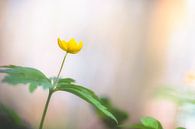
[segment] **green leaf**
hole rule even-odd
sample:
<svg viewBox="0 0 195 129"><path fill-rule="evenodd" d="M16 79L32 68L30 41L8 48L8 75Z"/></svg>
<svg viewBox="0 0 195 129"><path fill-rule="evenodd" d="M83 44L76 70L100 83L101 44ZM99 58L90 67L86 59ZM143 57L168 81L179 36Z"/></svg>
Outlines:
<svg viewBox="0 0 195 129"><path fill-rule="evenodd" d="M119 123L120 124L126 120L128 119L128 113L120 109L112 104L111 100L107 97L103 96L105 97L100 97L101 102L112 112L117 119Z"/></svg>
<svg viewBox="0 0 195 129"><path fill-rule="evenodd" d="M102 104L100 99L96 96L94 92L84 87L77 85L73 84L70 82L60 79L58 83L57 89L55 90L60 91L64 91L69 92L83 99L88 102L94 106L108 117L115 121L117 124L118 122L114 115L109 111L107 107Z"/></svg>
<svg viewBox="0 0 195 129"><path fill-rule="evenodd" d="M19 124L20 124L22 120L20 118L14 111L6 107L2 104L0 102L0 113L2 116L6 116L5 115L10 117L8 118L14 122L14 123Z"/></svg>
<svg viewBox="0 0 195 129"><path fill-rule="evenodd" d="M71 78L62 78L64 79L59 79L58 83L62 84L63 83L68 83L68 84L76 82L75 81L75 80Z"/></svg>
<svg viewBox="0 0 195 129"><path fill-rule="evenodd" d="M128 126L128 128L133 129L150 129L152 128L148 128L147 126L147 128L143 125L139 123L140 124L135 124Z"/></svg>
<svg viewBox="0 0 195 129"><path fill-rule="evenodd" d="M153 129L153 128L145 126L141 123L136 123L138 124L125 125L121 125L117 127L119 127L123 129L123 128L126 129Z"/></svg>
<svg viewBox="0 0 195 129"><path fill-rule="evenodd" d="M128 128L133 129L163 129L159 121L151 117L142 117L140 121L141 122L137 124L133 124L129 126L128 127Z"/></svg>
<svg viewBox="0 0 195 129"><path fill-rule="evenodd" d="M175 129L187 129L183 127L182 127L178 127Z"/></svg>
<svg viewBox="0 0 195 129"><path fill-rule="evenodd" d="M107 97L103 96L105 97L100 97L101 103L108 108L111 113L112 111L112 113L116 118L119 124L121 124L126 120L128 119L128 113L120 109L112 104L111 100ZM105 126L111 129L119 129L119 126L115 125L117 124L109 118L104 115L101 111L97 110L97 107L96 109L96 115L98 115L100 120L104 123Z"/></svg>
<svg viewBox="0 0 195 129"><path fill-rule="evenodd" d="M135 129L163 129L163 128L159 121L154 118L150 117L142 117L141 120L141 122L137 124L132 124L128 126L122 126L124 125L118 127L122 128ZM187 129L183 127L177 127L179 128L175 128L178 129Z"/></svg>
<svg viewBox="0 0 195 129"><path fill-rule="evenodd" d="M28 123L27 125L27 122L20 118L20 117L15 111L0 103L0 129L32 129Z"/></svg>
<svg viewBox="0 0 195 129"><path fill-rule="evenodd" d="M143 117L142 119L141 117L141 122L145 127L153 129L163 129L162 126L159 121L151 117Z"/></svg>
<svg viewBox="0 0 195 129"><path fill-rule="evenodd" d="M20 66L8 65L10 66L0 66L0 73L5 73L7 74L3 79L2 81L12 85L23 84L29 84L29 88L30 92L33 92L38 86L42 86L44 89L48 89L48 88L52 87L52 86L49 79L40 71L36 69L28 67L24 67Z"/></svg>

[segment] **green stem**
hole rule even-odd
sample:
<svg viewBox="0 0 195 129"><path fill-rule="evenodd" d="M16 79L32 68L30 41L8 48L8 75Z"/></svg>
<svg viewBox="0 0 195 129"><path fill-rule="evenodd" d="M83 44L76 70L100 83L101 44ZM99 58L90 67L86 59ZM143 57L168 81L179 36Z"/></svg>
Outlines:
<svg viewBox="0 0 195 129"><path fill-rule="evenodd" d="M53 91L49 90L49 94L47 98L47 99L44 110L42 115L41 122L39 126L39 129L42 129L43 127L43 125L47 111L50 100L52 95Z"/></svg>
<svg viewBox="0 0 195 129"><path fill-rule="evenodd" d="M53 84L53 88L49 90L49 94L45 105L41 120L39 127L39 129L42 129L43 127L44 122L48 107L52 94L55 90L57 84L59 80L60 74L63 68L64 63L66 58L68 54L69 53L66 53L61 64L61 66L56 79L54 83Z"/></svg>
<svg viewBox="0 0 195 129"><path fill-rule="evenodd" d="M60 75L64 65L65 60L68 54L69 53L66 53L61 64L61 66L56 79L54 83L54 89L59 80Z"/></svg>

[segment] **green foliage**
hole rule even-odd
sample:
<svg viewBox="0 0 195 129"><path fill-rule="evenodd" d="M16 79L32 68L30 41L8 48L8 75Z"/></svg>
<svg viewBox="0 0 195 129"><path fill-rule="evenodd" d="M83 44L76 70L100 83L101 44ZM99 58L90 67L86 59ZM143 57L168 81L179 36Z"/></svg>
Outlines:
<svg viewBox="0 0 195 129"><path fill-rule="evenodd" d="M179 128L175 128L178 129L187 129L183 127L177 127Z"/></svg>
<svg viewBox="0 0 195 129"><path fill-rule="evenodd" d="M122 128L135 129L163 129L163 128L160 122L154 118L150 117L142 117L139 123L130 125L131 126L121 126ZM182 127L177 127L179 128L175 128L178 129L186 129Z"/></svg>
<svg viewBox="0 0 195 129"><path fill-rule="evenodd" d="M68 78L59 79L58 81L54 78L49 79L40 71L36 69L28 67L24 67L18 66L11 65L7 66L0 66L0 73L4 73L7 75L3 78L3 82L5 82L12 85L23 84L28 84L30 92L32 92L39 86L40 86L44 89L48 89L53 92L58 91L64 91L69 92L81 98L94 106L97 114L107 127L110 128L115 129L122 128L125 126L116 126L116 125L119 121L120 125L123 122L128 118L128 114L125 112L120 110L112 105L108 98L103 98L99 99L95 94L94 92L89 89L86 88L76 84L74 79ZM12 126L17 129L17 127L23 127L26 129L28 128L22 125L23 122L17 114L13 111L7 108L0 104L0 129L3 127L2 129L13 128L10 126L14 125ZM183 93L182 91L178 91L171 89L166 89L161 91L160 95L165 95L172 99L173 100L181 104L186 103L195 103L194 99L192 99L194 95L195 94L191 92ZM151 117L143 117L138 124L133 124L124 128L137 129L163 129L163 128L159 121ZM176 128L179 129L184 129L186 128L181 127ZM116 123L115 123L110 120L114 120ZM57 81L56 83L54 82Z"/></svg>
<svg viewBox="0 0 195 129"><path fill-rule="evenodd" d="M109 109L116 118L117 119L119 124L121 124L126 120L128 119L128 113L124 111L123 111L118 108L114 106L113 105L109 99L110 98L105 97L101 97L100 99L103 104ZM119 128L114 122L109 119L98 110L96 110L96 113L104 124L105 126L111 129L117 129Z"/></svg>
<svg viewBox="0 0 195 129"><path fill-rule="evenodd" d="M74 84L74 80L69 78L65 78L67 79L61 79L59 80L57 88L56 87L55 91L64 91L69 92L83 99L91 104L105 115L113 120L117 123L118 123L117 119L115 117L109 110L106 106L104 106L100 99L96 96L94 92L89 89L86 88L78 85Z"/></svg>
<svg viewBox="0 0 195 129"><path fill-rule="evenodd" d="M71 78L62 78L64 79L59 79L58 83L60 83L58 85L68 84L75 83L75 80Z"/></svg>
<svg viewBox="0 0 195 129"><path fill-rule="evenodd" d="M162 126L159 121L151 117L142 117L139 123L130 125L128 128L133 129L163 129Z"/></svg>
<svg viewBox="0 0 195 129"><path fill-rule="evenodd" d="M56 82L56 78L49 79L40 71L36 69L28 67L24 67L11 65L9 66L0 66L0 73L3 73L8 74L3 78L3 82L5 82L12 85L23 84L29 84L29 88L30 92L32 92L39 86L40 86L45 89L49 89L52 91L60 90L61 91L66 91L71 93L85 100L94 106L99 110L105 114L107 116L117 122L117 120L107 108L107 107L103 105L99 99L95 94L94 92L88 89L78 85L74 84L75 80L70 78L59 79L57 83L57 88L52 86L52 81Z"/></svg>
<svg viewBox="0 0 195 129"><path fill-rule="evenodd" d="M151 117L143 117L142 119L141 117L141 122L145 127L153 129L163 129L162 126L159 121Z"/></svg>
<svg viewBox="0 0 195 129"><path fill-rule="evenodd" d="M128 127L125 128L136 129L150 129L152 128L147 128L143 125L140 123L139 124L135 124L131 125Z"/></svg>
<svg viewBox="0 0 195 129"><path fill-rule="evenodd" d="M0 129L32 129L28 126L30 125L25 124L27 123L25 122L20 118L18 114L17 114L11 109L1 104L0 105Z"/></svg>
<svg viewBox="0 0 195 129"><path fill-rule="evenodd" d="M166 87L162 87L155 92L156 97L164 99L172 100L174 102L179 105L183 105L188 103L193 104L195 104L195 92L192 90L187 90L182 88L178 88L168 87L164 86Z"/></svg>
<svg viewBox="0 0 195 129"><path fill-rule="evenodd" d="M8 74L4 77L3 82L5 82L9 84L15 85L20 84L29 84L29 88L30 92L33 92L38 86L42 86L45 89L51 88L52 86L49 79L40 71L36 69L28 67L24 67L11 65L9 66L1 66L0 69L0 73L4 73Z"/></svg>

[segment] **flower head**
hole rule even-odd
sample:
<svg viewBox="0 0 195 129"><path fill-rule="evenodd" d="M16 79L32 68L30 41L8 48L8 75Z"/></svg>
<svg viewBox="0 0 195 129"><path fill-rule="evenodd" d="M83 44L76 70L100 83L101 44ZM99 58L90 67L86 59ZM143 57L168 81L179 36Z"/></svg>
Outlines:
<svg viewBox="0 0 195 129"><path fill-rule="evenodd" d="M195 82L195 73L191 71L191 72L188 73L185 80L187 84L194 84Z"/></svg>
<svg viewBox="0 0 195 129"><path fill-rule="evenodd" d="M62 39L58 38L58 43L59 47L68 53L74 54L78 53L81 49L83 45L82 41L79 42L79 43L73 38L72 38L67 42L64 40L60 40Z"/></svg>

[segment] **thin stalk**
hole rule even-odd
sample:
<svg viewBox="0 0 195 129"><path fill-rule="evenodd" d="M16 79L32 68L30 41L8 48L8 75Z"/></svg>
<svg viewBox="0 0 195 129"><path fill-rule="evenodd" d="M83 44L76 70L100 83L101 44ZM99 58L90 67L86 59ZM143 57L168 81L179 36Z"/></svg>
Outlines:
<svg viewBox="0 0 195 129"><path fill-rule="evenodd" d="M53 92L50 90L49 89L49 94L47 98L47 99L44 110L42 115L41 122L39 126L39 129L42 129L43 127L43 125L47 111L50 100Z"/></svg>
<svg viewBox="0 0 195 129"><path fill-rule="evenodd" d="M60 75L64 65L65 60L68 54L69 53L66 53L61 64L61 66L56 79L54 83L54 89L59 80Z"/></svg>
<svg viewBox="0 0 195 129"><path fill-rule="evenodd" d="M60 69L58 73L57 77L54 83L53 84L53 88L49 90L49 95L48 95L46 103L44 109L41 120L39 127L39 129L42 129L43 127L44 122L48 107L52 94L55 90L57 84L59 80L60 75L63 68L64 63L66 58L68 54L69 53L66 53L61 64Z"/></svg>

